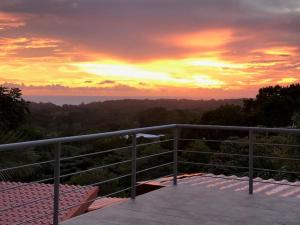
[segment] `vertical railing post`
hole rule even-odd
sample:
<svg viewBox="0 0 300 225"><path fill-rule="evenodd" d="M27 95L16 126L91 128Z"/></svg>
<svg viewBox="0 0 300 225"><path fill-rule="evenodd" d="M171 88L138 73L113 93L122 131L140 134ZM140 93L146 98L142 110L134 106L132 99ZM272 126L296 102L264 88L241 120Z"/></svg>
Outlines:
<svg viewBox="0 0 300 225"><path fill-rule="evenodd" d="M59 188L60 182L60 164L61 148L61 144L60 142L56 144L55 149L54 169L54 192L53 211L53 225L59 225L59 201L60 192Z"/></svg>
<svg viewBox="0 0 300 225"><path fill-rule="evenodd" d="M179 129L176 127L175 126L173 133L174 131L173 138L174 136L173 149L173 185L177 185L178 166L178 150L179 134Z"/></svg>
<svg viewBox="0 0 300 225"><path fill-rule="evenodd" d="M248 174L249 172L249 194L253 194L253 164L254 164L253 159L254 149L255 139L255 135L253 130L249 130L249 169Z"/></svg>
<svg viewBox="0 0 300 225"><path fill-rule="evenodd" d="M136 134L133 134L132 137L132 156L131 173L131 199L135 199L136 195L136 153L137 155L136 150Z"/></svg>

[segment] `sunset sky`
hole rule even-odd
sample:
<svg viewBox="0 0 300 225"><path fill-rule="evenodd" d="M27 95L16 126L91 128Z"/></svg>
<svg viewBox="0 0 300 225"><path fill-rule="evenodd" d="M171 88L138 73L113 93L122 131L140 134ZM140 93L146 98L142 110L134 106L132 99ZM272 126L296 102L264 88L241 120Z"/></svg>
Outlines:
<svg viewBox="0 0 300 225"><path fill-rule="evenodd" d="M102 96L140 96L192 98L196 99L253 97L260 87L277 84L285 85L300 81L300 0L295 0L0 0L0 84L20 87L26 95Z"/></svg>

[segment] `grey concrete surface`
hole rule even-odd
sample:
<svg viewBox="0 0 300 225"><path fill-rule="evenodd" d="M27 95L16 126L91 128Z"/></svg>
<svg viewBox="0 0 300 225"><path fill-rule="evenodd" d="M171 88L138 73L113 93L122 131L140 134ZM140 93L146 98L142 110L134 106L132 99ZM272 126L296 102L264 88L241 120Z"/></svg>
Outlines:
<svg viewBox="0 0 300 225"><path fill-rule="evenodd" d="M300 225L300 200L296 198L273 197L258 193L251 196L244 192L236 192L232 190L220 190L216 188L207 188L204 186L193 186L186 184L180 184L175 187L166 187L138 197L134 200L129 200L126 202L88 213L64 222L63 225Z"/></svg>

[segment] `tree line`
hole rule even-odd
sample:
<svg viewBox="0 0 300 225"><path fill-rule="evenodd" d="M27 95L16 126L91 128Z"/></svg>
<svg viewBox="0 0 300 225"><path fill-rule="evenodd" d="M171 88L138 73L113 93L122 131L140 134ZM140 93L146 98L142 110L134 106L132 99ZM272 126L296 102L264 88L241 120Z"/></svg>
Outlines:
<svg viewBox="0 0 300 225"><path fill-rule="evenodd" d="M289 86L273 86L260 89L256 97L252 99L222 100L199 101L193 100L120 100L82 104L77 106L69 105L59 106L49 103L34 103L26 102L22 97L22 92L18 89L0 88L0 143L8 143L47 138L132 128L173 123L214 124L227 125L280 127L294 127L300 128L300 84L294 84ZM221 164L229 167L189 165L180 166L181 172L209 172L217 174L221 173L229 175L233 174L243 176L247 175L247 170L234 169L230 166L248 167L248 157L231 157L221 153L237 153L248 156L247 132L195 131L186 130L181 132L181 137L199 139L195 141L180 141L180 149L196 151L196 153L184 152L179 153L180 160L197 162L205 164ZM257 142L272 144L287 144L291 146L256 146L255 153L263 157L255 159L255 167L281 171L283 172L257 171L254 175L267 178L298 180L300 176L296 173L288 173L284 171L300 171L297 161L289 160L279 160L278 156L290 159L300 159L299 147L289 147L299 144L299 138L288 135L268 134L257 135ZM71 160L67 160L62 163L62 173L65 174L88 169L93 167L130 159L131 153L129 148L119 152L106 153ZM53 159L53 146L45 146L17 151L1 152L0 163L0 168L9 167ZM63 145L62 157L69 157L84 154L104 151L108 149L129 146L132 141L124 138L110 138L81 143L71 143ZM63 182L74 184L87 184L122 175L130 172L130 163L114 167L64 178ZM53 173L51 163L30 168L7 171L0 174L0 180L31 181L51 177ZM171 150L172 142L158 144L140 147L137 155L140 157ZM167 154L163 156L140 160L138 169L142 169L171 161L173 156ZM126 178L101 186L104 192L130 185L130 178ZM158 169L150 173L140 174L139 179L144 180L171 173L172 167ZM165 133L166 138L172 138L171 133ZM150 141L144 140L138 140L142 143ZM207 140L217 140L211 143ZM266 158L271 155L274 159ZM209 152L218 154L206 154Z"/></svg>

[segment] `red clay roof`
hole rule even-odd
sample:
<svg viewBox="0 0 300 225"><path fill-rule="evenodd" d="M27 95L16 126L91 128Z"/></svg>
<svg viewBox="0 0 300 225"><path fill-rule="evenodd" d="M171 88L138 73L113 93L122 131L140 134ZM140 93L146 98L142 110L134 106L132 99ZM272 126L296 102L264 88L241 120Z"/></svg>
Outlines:
<svg viewBox="0 0 300 225"><path fill-rule="evenodd" d="M6 210L0 212L0 225L11 225L23 223L27 225L35 225L44 224L48 225L52 224L53 200L53 185L49 184L30 183L10 182L0 182L0 210L8 208ZM96 198L98 193L98 187L73 185L60 185L60 209L67 209L61 212L60 219L62 221L85 212L92 202L80 205L80 204L90 200ZM26 205L18 207L16 206L26 204ZM14 187L21 185L15 189ZM41 198L43 200L36 201ZM34 218L38 219L31 221ZM72 208L68 207L76 206Z"/></svg>
<svg viewBox="0 0 300 225"><path fill-rule="evenodd" d="M220 190L230 190L238 192L248 192L248 177L244 177L230 176L198 173L200 174L187 174L178 176L178 184L182 185L203 186L207 188L216 188ZM254 193L259 193L270 196L277 197L291 197L300 199L300 182L290 182L286 180L276 181L272 179L265 180L261 178L254 178ZM157 182L164 186L168 186L172 185L172 177L165 177L167 178L158 179Z"/></svg>

